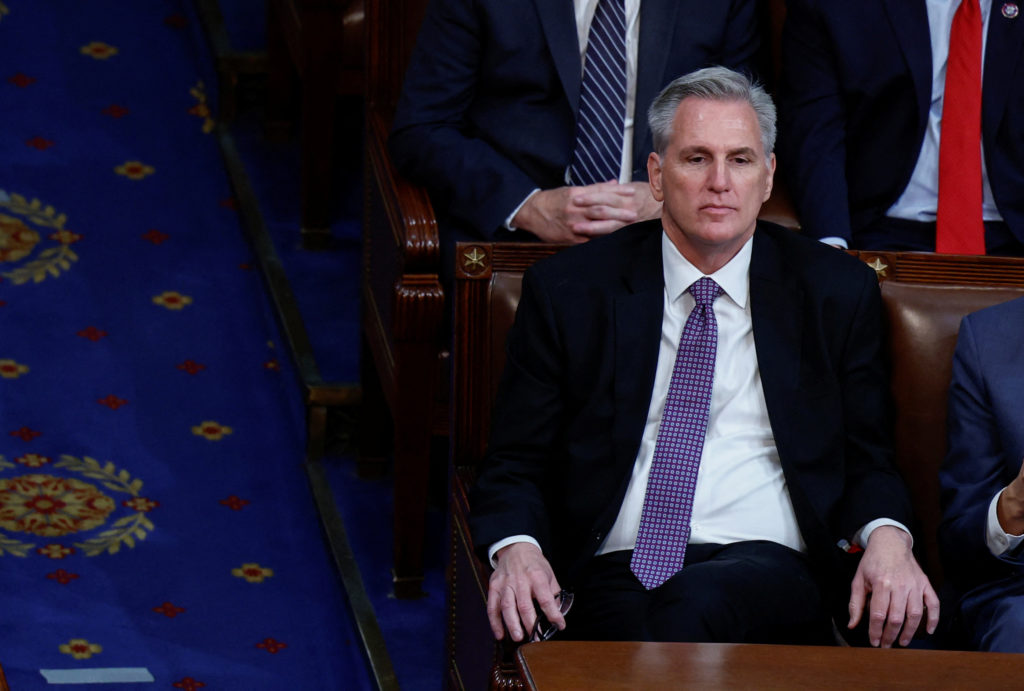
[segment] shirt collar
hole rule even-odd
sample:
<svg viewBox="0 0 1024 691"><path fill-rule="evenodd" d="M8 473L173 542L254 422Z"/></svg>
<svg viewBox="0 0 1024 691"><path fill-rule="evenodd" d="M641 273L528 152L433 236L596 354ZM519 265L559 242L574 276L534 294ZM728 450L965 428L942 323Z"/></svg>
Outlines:
<svg viewBox="0 0 1024 691"><path fill-rule="evenodd" d="M749 270L752 253L752 235L733 258L725 265L710 276L741 309L746 309L749 293ZM705 275L690 263L678 250L667 234L663 230L662 243L663 267L666 290L671 302L675 301L696 281Z"/></svg>

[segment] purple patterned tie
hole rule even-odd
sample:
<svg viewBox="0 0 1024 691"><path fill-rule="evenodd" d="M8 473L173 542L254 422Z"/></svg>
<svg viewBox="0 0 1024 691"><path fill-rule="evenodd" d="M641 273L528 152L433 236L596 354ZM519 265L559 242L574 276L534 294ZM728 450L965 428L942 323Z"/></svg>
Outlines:
<svg viewBox="0 0 1024 691"><path fill-rule="evenodd" d="M631 569L647 590L658 587L682 568L689 535L693 498L708 421L714 372L718 331L712 303L723 291L711 278L703 277L688 288L696 302L683 329L665 402L665 408L659 430L645 496L635 549L631 561Z"/></svg>

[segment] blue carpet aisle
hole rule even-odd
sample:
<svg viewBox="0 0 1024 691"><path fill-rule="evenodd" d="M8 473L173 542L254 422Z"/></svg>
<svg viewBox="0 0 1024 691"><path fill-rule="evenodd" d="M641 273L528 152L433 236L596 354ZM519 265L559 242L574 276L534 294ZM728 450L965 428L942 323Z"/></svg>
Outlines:
<svg viewBox="0 0 1024 691"><path fill-rule="evenodd" d="M359 304L361 250L362 176L361 127L360 102L348 101L342 103L339 130L344 133L337 151L335 223L331 227L333 242L329 250L312 252L301 249L298 228L298 161L295 140L282 144L268 143L263 136L259 108L243 110L231 130L261 207L261 213L308 329L314 357L326 382L358 380ZM373 480L357 478L353 457L336 453L324 459L323 465L360 568L367 595L374 608L399 685L405 691L433 691L442 687L444 655L445 599L444 566L447 553L443 508L432 507L428 517L425 556L424 599L399 601L392 596L391 584L393 503L390 476ZM230 3L222 2L228 24L231 20Z"/></svg>
<svg viewBox="0 0 1024 691"><path fill-rule="evenodd" d="M0 0L0 533L0 660L15 691L49 688L40 670L143 669L155 681L104 687L133 689L359 689L371 686L301 468L304 418L293 372L239 223L209 118L213 79L191 1L155 0L151 2Z"/></svg>

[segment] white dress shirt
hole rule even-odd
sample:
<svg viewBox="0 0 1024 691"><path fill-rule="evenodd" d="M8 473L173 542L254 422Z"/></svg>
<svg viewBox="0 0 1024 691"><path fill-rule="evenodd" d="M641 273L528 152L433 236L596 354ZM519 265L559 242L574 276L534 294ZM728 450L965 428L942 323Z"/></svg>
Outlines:
<svg viewBox="0 0 1024 691"><path fill-rule="evenodd" d="M932 75L931 100L925 134L914 170L906 188L887 212L887 216L915 221L935 222L937 213L939 148L947 62L952 21L956 10L960 4L959 0L926 0L932 56ZM982 149L983 201L982 213L984 221L998 221L1002 220L994 201ZM992 0L980 0L980 8L983 21L983 56L986 45ZM823 242L846 246L846 242L840 238L822 238ZM982 147L979 133L979 147ZM984 59L981 66L984 71Z"/></svg>
<svg viewBox="0 0 1024 691"><path fill-rule="evenodd" d="M724 290L713 306L718 325L718 342L708 425L693 502L690 543L723 543L752 540L770 540L801 551L805 549L774 441L761 382L753 336L749 295L749 267L752 249L752 238L729 263L710 276ZM635 543L658 432L682 330L695 301L686 289L704 275L683 257L664 233L662 243L665 284L662 333L653 393L642 441L625 498L616 520L598 553L632 549Z"/></svg>
<svg viewBox="0 0 1024 691"><path fill-rule="evenodd" d="M626 85L625 116L623 136L623 150L619 178L620 183L630 182L632 178L632 158L638 58L640 0L626 0L624 5L626 26ZM585 55L588 42L590 27L595 13L598 0L573 0L580 53L581 76L585 62ZM528 199L541 189L536 187L507 217L505 225L507 229L514 230L512 220ZM565 171L565 185L572 184L568 165Z"/></svg>

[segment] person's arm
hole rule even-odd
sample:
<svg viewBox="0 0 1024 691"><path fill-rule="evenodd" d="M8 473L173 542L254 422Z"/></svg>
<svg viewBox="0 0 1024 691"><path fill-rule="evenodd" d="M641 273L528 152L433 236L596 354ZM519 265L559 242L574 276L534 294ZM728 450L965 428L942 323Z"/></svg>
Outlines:
<svg viewBox="0 0 1024 691"><path fill-rule="evenodd" d="M926 613L926 631L933 634L939 622L940 603L937 595L912 553L912 538L908 532L892 525L878 527L872 532L851 585L849 629L856 628L866 608L869 616L868 637L871 645L889 648L898 639L901 645L908 646Z"/></svg>
<svg viewBox="0 0 1024 691"><path fill-rule="evenodd" d="M907 491L892 462L888 378L883 357L884 340L881 296L874 273L865 267L860 273L861 288L847 328L842 361L837 372L844 395L844 414L846 487L837 515L841 517L841 534L851 535L878 518L887 518L908 526L912 516ZM923 619L930 634L935 631L939 616L939 599L912 553L912 538L907 531L894 525L881 525L871 532L851 585L849 627L854 629L867 609L869 620L868 635L871 645L889 647L897 640L907 646Z"/></svg>
<svg viewBox="0 0 1024 691"><path fill-rule="evenodd" d="M561 187L537 192L529 197L514 216L512 224L515 228L529 231L545 242L580 243L596 236L612 232L628 224L660 217L661 203L654 200L647 182L619 184L616 180L587 186Z"/></svg>
<svg viewBox="0 0 1024 691"><path fill-rule="evenodd" d="M546 498L551 493L557 459L552 458L563 426L564 403L560 379L566 368L548 291L536 277L536 266L524 274L522 294L506 346L506 362L494 408L488 451L470 495L470 522L473 538L482 558L490 557L485 550L512 536L531 536L537 544L522 541L500 547L493 556L495 561L488 592L488 614L494 636L501 639L506 627L511 637L517 641L528 635L536 621L535 600L554 625L565 626L554 596L560 590L552 568L542 551L551 549L550 513Z"/></svg>
<svg viewBox="0 0 1024 691"><path fill-rule="evenodd" d="M996 514L998 530L1002 532L1002 541L998 534L987 538L988 547L994 554L999 555L1017 546L1021 541L1021 537L1024 533L1024 462L1016 477L1000 492L996 501Z"/></svg>
<svg viewBox="0 0 1024 691"><path fill-rule="evenodd" d="M782 42L783 63L779 115L779 168L786 178L804 234L816 238L842 239L849 246L851 235L846 169L847 155L845 144L847 121L833 41L826 26L820 21L817 0L789 0Z"/></svg>
<svg viewBox="0 0 1024 691"><path fill-rule="evenodd" d="M436 0L428 8L406 77L389 144L390 152L399 171L413 181L426 186L449 214L487 239L504 226L529 232L547 242L582 242L594 236L611 232L629 223L656 217L661 211L644 184L605 183L583 187L553 186L532 178L495 144L487 140L468 120L468 113L482 88L488 63L501 58L487 53L487 26L477 18L471 2ZM537 136L530 128L553 127L554 123L542 121L558 112L554 107L537 108L539 121L519 124L520 129L501 133L515 150L515 139ZM487 84L485 88L514 90L515 86ZM489 107L498 108L501 102L496 100Z"/></svg>
<svg viewBox="0 0 1024 691"><path fill-rule="evenodd" d="M495 556L496 564L489 581L487 604L487 612L492 632L497 640L503 639L506 628L512 640L519 642L529 638L537 622L536 604L559 630L565 630L566 623L555 596L561 589L549 563L544 557L538 546L530 542L516 542L499 549Z"/></svg>
<svg viewBox="0 0 1024 691"><path fill-rule="evenodd" d="M469 130L467 114L481 87L479 82L487 47L488 36L472 2L461 0L433 0L428 5L403 85L389 142L389 151L398 170L415 183L426 186L452 216L487 237L502 226L507 216L539 185L495 147Z"/></svg>
<svg viewBox="0 0 1024 691"><path fill-rule="evenodd" d="M1003 549L993 549L989 542L989 512L993 500L997 500L997 515L1000 528L1013 536L1019 526L1016 516L1021 479L1008 473L1002 446L999 425L982 365L982 344L975 332L973 319L970 315L962 322L953 359L947 418L948 450L939 474L943 515L939 530L939 542L947 572L954 582L963 589L998 576L1003 570L999 564L1010 541L1006 540Z"/></svg>

